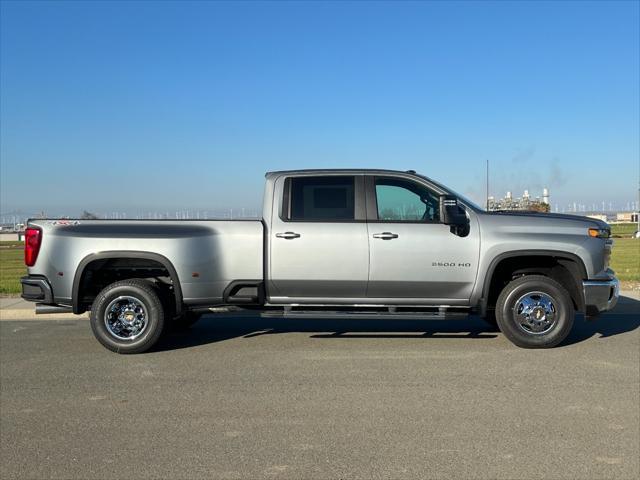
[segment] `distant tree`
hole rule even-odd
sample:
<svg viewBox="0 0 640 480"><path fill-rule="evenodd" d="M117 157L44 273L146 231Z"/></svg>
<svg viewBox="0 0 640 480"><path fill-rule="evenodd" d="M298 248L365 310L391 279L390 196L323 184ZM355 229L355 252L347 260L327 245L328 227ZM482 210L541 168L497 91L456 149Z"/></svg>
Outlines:
<svg viewBox="0 0 640 480"><path fill-rule="evenodd" d="M98 219L98 216L92 213L85 210L84 210L81 216L81 219L88 220L93 220Z"/></svg>
<svg viewBox="0 0 640 480"><path fill-rule="evenodd" d="M545 213L549 213L550 211L550 206L549 204L539 203L534 203L530 205L529 210L539 212Z"/></svg>

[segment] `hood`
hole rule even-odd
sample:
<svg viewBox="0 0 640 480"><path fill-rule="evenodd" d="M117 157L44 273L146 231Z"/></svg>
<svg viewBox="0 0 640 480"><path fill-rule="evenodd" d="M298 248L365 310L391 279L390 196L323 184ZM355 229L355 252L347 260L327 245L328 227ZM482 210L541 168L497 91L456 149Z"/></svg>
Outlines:
<svg viewBox="0 0 640 480"><path fill-rule="evenodd" d="M494 217L521 217L551 220L567 220L577 222L593 224L599 228L609 228L609 225L604 221L584 216L567 214L548 213L529 211L493 211L491 212L483 212L487 215Z"/></svg>

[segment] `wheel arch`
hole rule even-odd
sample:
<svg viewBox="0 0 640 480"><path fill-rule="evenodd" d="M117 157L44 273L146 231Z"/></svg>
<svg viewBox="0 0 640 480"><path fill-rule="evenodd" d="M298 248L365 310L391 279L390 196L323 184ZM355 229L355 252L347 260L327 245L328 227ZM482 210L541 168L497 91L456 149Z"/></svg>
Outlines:
<svg viewBox="0 0 640 480"><path fill-rule="evenodd" d="M80 303L80 290L83 278L88 266L95 261L113 259L142 259L155 261L162 265L167 271L171 280L174 292L176 314L180 314L183 310L182 293L181 287L176 269L169 259L158 253L143 251L116 250L90 254L83 258L79 264L74 275L72 290L72 306L74 314L83 313L82 307Z"/></svg>
<svg viewBox="0 0 640 480"><path fill-rule="evenodd" d="M578 255L569 252L552 250L537 249L535 250L516 250L501 253L492 259L484 279L481 297L481 303L480 308L483 315L485 314L490 302L491 289L495 274L499 267L507 261L514 261L520 258L524 259L534 257L550 259L558 263L562 269L570 274L571 283L568 289L578 311L584 311L585 307L584 295L582 289L582 280L587 278L587 271L584 262ZM533 267L527 266L523 268L514 270L514 272L522 272L526 274L535 273L550 267ZM566 277L559 280L566 281L570 280L565 273L561 272L560 275Z"/></svg>

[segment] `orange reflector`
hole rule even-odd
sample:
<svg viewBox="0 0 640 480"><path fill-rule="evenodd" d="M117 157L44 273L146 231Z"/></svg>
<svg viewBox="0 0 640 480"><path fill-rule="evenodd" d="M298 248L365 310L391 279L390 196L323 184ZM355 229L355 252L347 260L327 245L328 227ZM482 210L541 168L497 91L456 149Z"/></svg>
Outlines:
<svg viewBox="0 0 640 480"><path fill-rule="evenodd" d="M589 228L588 232L590 237L598 237L600 232L599 229L593 228Z"/></svg>

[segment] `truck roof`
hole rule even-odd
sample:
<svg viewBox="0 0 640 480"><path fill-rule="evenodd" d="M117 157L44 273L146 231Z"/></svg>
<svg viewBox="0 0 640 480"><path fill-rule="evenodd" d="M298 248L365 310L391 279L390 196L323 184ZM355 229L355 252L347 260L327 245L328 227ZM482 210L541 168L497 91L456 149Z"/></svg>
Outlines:
<svg viewBox="0 0 640 480"><path fill-rule="evenodd" d="M265 177L268 177L284 175L307 174L328 174L333 173L356 174L387 174L391 173L396 174L411 174L416 175L416 170L406 170L406 171L386 169L368 169L356 168L352 169L348 168L342 169L328 168L326 169L302 169L292 170L270 171L265 174Z"/></svg>
<svg viewBox="0 0 640 480"><path fill-rule="evenodd" d="M409 170L373 169L364 169L360 168L354 169L328 169L303 169L293 170L271 171L266 173L265 176L268 181L272 181L277 177L284 175L303 175L326 174L342 173L348 175L356 175L360 174L371 175L382 175L389 174L407 176L412 176L426 181L446 193L456 195L466 205L476 211L482 211L482 208L478 206L472 201L459 194L434 180L413 170Z"/></svg>

